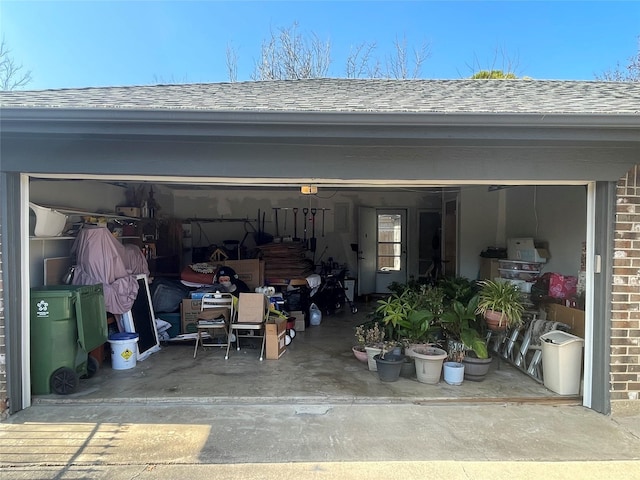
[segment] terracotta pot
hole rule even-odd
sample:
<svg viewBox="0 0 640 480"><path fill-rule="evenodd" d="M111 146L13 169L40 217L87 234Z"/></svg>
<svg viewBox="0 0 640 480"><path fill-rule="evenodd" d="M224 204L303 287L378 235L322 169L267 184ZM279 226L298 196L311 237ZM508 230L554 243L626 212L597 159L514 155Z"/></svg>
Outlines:
<svg viewBox="0 0 640 480"><path fill-rule="evenodd" d="M368 359L367 352L363 349L364 350L359 350L360 346L358 346L351 347L355 357L360 361L364 363L368 363Z"/></svg>
<svg viewBox="0 0 640 480"><path fill-rule="evenodd" d="M507 318L503 316L502 312L499 312L491 310L487 310L484 314L485 321L488 329L496 332L505 331L507 328Z"/></svg>

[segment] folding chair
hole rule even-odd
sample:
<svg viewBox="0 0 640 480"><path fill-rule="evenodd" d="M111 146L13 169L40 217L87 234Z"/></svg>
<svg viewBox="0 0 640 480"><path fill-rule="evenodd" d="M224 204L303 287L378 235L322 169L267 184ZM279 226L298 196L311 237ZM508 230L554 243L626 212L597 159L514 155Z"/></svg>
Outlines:
<svg viewBox="0 0 640 480"><path fill-rule="evenodd" d="M243 293L239 294L237 309L237 314L230 325L230 329L228 337L226 358L228 360L232 337L235 336L237 350L240 351L240 338L262 338L260 355L259 360L262 361L264 353L266 336L265 326L269 315L268 299L263 293Z"/></svg>
<svg viewBox="0 0 640 480"><path fill-rule="evenodd" d="M206 293L202 299L201 311L198 317L196 342L194 350L194 358L196 358L199 343L203 348L212 346L221 347L227 346L225 343L212 343L216 332L222 330L227 340L229 339L229 325L232 321L235 312L234 305L234 297L229 293ZM211 341L205 344L204 332L208 334Z"/></svg>

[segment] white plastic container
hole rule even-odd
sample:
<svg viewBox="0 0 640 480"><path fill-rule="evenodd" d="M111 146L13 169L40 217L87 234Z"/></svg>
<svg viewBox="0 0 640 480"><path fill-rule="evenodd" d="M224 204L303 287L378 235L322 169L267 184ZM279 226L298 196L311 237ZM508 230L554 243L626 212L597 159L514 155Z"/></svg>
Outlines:
<svg viewBox="0 0 640 480"><path fill-rule="evenodd" d="M558 330L554 330L540 336L542 348L543 381L545 387L561 395L576 395L580 392L582 361L583 339L574 335Z"/></svg>
<svg viewBox="0 0 640 480"><path fill-rule="evenodd" d="M111 334L108 339L111 349L112 368L115 370L125 370L135 367L137 360L137 344L139 336L137 333L122 332L120 333Z"/></svg>
<svg viewBox="0 0 640 480"><path fill-rule="evenodd" d="M322 313L315 303L310 304L309 313L309 321L310 325L314 326L318 326L321 324L322 318Z"/></svg>
<svg viewBox="0 0 640 480"><path fill-rule="evenodd" d="M34 235L37 237L52 237L59 236L62 232L66 224L67 216L55 210L37 205L36 203L29 202L29 206L34 212L36 217L36 221Z"/></svg>

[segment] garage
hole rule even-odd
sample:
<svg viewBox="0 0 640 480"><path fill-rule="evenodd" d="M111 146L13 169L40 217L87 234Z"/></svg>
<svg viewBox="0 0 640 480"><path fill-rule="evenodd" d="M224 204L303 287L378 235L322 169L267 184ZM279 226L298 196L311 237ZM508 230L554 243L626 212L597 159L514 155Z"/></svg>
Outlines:
<svg viewBox="0 0 640 480"><path fill-rule="evenodd" d="M358 251L364 208L381 214L398 213L406 220L406 279L420 277L426 260L421 253L434 236L423 226L439 216L445 266L454 274L474 279L478 277L483 249L503 245L509 237L530 237L547 243L551 255L545 269L569 275L579 270L584 245L586 294L585 311L585 371L582 404L602 412L608 409L608 334L605 319L609 316L603 300L610 294L610 282L600 274L611 268L612 246L610 241L614 184L637 160L637 117L629 108L628 97L639 93L626 84L606 86L619 94L618 102L601 98L602 84L584 82L362 81L326 80L142 87L2 93L3 266L8 392L14 412L31 404L28 378L29 289L44 278L44 258L65 257L72 240L34 240L28 202L96 213L113 212L117 206L127 206L126 191L143 186L153 190L159 208L154 217L175 220L192 244L156 257L176 257L156 273L177 274L190 259L184 257L231 239L252 250L255 230L278 237L292 234L293 209L316 209L315 228L307 222L307 235L316 239L312 262L333 260L355 278L359 302L370 294L383 293L388 272L363 269L368 252ZM342 313L329 317L317 331L336 329ZM296 223L299 237L305 234L301 214ZM345 340L337 330L326 337ZM160 398L171 386L150 396ZM585 97L600 103L586 106Z"/></svg>

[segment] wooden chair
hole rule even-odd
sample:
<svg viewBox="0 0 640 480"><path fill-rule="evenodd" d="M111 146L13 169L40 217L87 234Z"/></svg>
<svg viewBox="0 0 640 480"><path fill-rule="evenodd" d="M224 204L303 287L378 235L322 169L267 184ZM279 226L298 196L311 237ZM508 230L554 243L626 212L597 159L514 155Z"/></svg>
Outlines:
<svg viewBox="0 0 640 480"><path fill-rule="evenodd" d="M237 350L240 351L240 338L262 338L260 355L259 360L262 361L264 357L266 334L265 326L269 315L268 299L263 293L243 293L239 294L237 309L237 314L231 323L228 337L226 359L229 357L229 352L233 337L235 336L236 346Z"/></svg>
<svg viewBox="0 0 640 480"><path fill-rule="evenodd" d="M229 339L229 326L235 314L234 301L234 297L229 293L206 293L202 299L201 311L198 318L196 344L194 350L194 358L196 358L199 343L203 347L225 347L227 343L213 343L216 333L223 332L227 340ZM206 343L203 334L208 332L210 342Z"/></svg>

